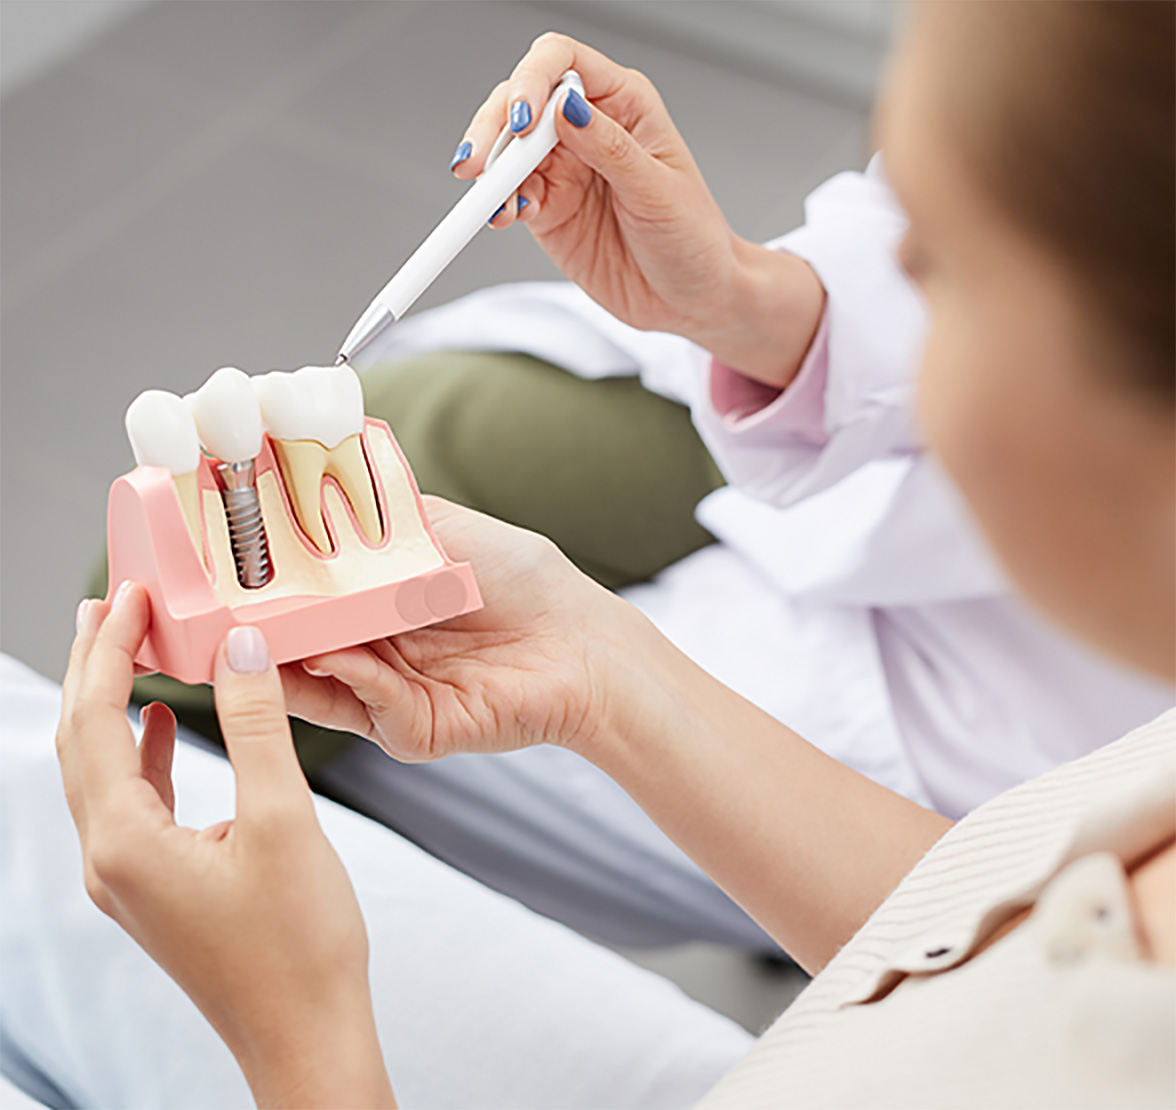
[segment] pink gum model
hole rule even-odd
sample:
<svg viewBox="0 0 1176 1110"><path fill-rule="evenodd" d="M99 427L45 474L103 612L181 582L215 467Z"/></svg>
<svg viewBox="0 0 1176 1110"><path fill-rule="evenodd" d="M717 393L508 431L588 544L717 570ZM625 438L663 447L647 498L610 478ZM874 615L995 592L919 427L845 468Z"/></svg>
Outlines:
<svg viewBox="0 0 1176 1110"><path fill-rule="evenodd" d="M109 598L119 583L128 579L146 586L151 602L151 626L135 661L143 669L162 672L186 683L211 683L215 653L231 626L251 623L262 631L275 661L284 663L420 628L479 609L483 605L470 565L449 560L428 521L415 480L386 423L367 419L365 433L378 428L389 437L407 477L425 530L442 561L441 567L339 596L290 596L228 606L215 596L210 575L188 529L171 473L166 468L141 466L114 481L108 502ZM278 469L268 438L257 461L257 476ZM210 461L202 458L199 469L200 490L216 488ZM382 479L367 457L385 522L389 520ZM386 535L380 547L395 545L395 536ZM289 513L289 504L279 472L279 483Z"/></svg>

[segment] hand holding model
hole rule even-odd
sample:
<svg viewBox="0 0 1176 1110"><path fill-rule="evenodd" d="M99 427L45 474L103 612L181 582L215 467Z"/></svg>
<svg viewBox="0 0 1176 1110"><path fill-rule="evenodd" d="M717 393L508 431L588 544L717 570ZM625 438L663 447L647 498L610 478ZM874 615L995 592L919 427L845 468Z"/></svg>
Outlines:
<svg viewBox="0 0 1176 1110"><path fill-rule="evenodd" d="M495 138L507 121L518 135L526 135L563 72L573 68L581 75L587 100L569 90L555 115L559 144L491 224L498 229L522 221L562 272L616 317L635 327L684 335L742 373L782 389L796 374L818 325L825 291L809 265L794 256L767 250L735 235L713 199L691 154L650 80L566 36L550 33L538 38L507 81L497 86L473 118L451 168L457 177L470 180L480 173Z"/></svg>
<svg viewBox="0 0 1176 1110"><path fill-rule="evenodd" d="M434 497L424 498L431 522L444 547L461 559L474 558L485 608L435 627L321 655L281 668L290 713L312 722L355 733L374 741L399 761L420 762L462 752L501 752L545 742L578 748L590 741L602 724L604 691L613 688L613 668L625 655L612 633L640 618L636 611L579 572L548 539Z"/></svg>
<svg viewBox="0 0 1176 1110"><path fill-rule="evenodd" d="M125 713L132 686L132 660L148 628L149 602L143 587L126 582L111 602L83 601L63 694L63 711L57 742L67 798L81 838L88 892L100 908L122 926L183 988L234 1052L259 1105L327 1105L346 1091L352 1105L394 1105L371 1016L366 929L346 871L318 825L310 791L293 750L278 674L259 631L247 625L233 629L217 656L215 685L217 712L237 781L236 818L199 831L176 825L171 768L175 739L175 716L158 702L145 709L142 743L137 747Z"/></svg>

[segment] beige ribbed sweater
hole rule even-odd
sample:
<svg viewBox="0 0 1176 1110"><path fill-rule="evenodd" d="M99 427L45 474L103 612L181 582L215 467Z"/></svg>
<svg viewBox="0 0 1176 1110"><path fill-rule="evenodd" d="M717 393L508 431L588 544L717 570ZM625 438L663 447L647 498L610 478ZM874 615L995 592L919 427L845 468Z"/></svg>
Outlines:
<svg viewBox="0 0 1176 1110"><path fill-rule="evenodd" d="M737 1110L833 1107L1065 1107L1176 1107L1176 970L1141 960L1123 867L1176 835L1176 714L1175 710L1102 750L1010 791L978 809L949 831L744 1059L703 1101L704 1110ZM969 956L998 925L1027 905L1035 907L1026 922L974 958Z"/></svg>

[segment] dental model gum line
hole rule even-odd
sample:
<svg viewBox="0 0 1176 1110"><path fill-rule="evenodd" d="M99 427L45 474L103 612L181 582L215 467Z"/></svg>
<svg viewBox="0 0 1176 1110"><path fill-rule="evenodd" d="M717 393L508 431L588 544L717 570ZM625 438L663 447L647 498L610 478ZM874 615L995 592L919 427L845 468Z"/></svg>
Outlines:
<svg viewBox="0 0 1176 1110"><path fill-rule="evenodd" d="M379 545L385 537L377 499L362 443L364 420L362 390L356 372L347 366L333 367L305 367L290 374L277 371L251 379L296 519L309 540L324 556L333 550L322 512L324 477L334 478L348 502L361 531L371 545Z"/></svg>

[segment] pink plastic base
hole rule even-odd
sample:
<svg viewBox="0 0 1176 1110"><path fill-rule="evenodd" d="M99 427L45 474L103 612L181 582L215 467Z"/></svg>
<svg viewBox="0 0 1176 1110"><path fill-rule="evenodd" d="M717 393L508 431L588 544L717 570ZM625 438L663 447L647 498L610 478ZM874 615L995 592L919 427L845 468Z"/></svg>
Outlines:
<svg viewBox="0 0 1176 1110"><path fill-rule="evenodd" d="M192 684L211 682L215 653L231 626L250 623L261 629L277 663L284 663L420 628L479 609L483 605L470 565L449 561L430 526L414 482L412 486L419 512L444 564L428 572L338 597L305 596L280 598L230 607L218 600L190 534L170 472L163 468L139 467L113 482L108 504L109 595L127 578L147 587L152 609L149 633L135 661L140 666ZM210 473L201 475L202 488L213 480ZM268 446L263 470L273 465Z"/></svg>

